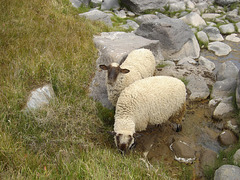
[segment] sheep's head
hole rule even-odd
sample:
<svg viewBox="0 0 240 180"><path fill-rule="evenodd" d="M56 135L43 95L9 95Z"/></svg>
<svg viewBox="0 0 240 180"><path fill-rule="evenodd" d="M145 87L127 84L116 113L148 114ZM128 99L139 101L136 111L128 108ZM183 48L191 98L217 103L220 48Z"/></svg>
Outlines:
<svg viewBox="0 0 240 180"><path fill-rule="evenodd" d="M130 149L134 147L135 143L135 139L137 134L133 134L121 133L112 132L110 133L114 135L114 139L116 146L121 153L124 154Z"/></svg>
<svg viewBox="0 0 240 180"><path fill-rule="evenodd" d="M123 73L125 74L130 72L130 70L126 69L122 69L118 63L111 63L111 64L107 66L105 65L99 65L99 67L103 70L107 70L107 82L108 84L113 85L117 78L119 74L119 73Z"/></svg>

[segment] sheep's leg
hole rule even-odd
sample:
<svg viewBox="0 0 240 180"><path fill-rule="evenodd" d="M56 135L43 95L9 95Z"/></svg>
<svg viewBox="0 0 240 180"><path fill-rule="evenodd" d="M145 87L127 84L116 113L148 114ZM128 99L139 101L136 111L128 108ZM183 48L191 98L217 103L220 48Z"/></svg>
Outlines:
<svg viewBox="0 0 240 180"><path fill-rule="evenodd" d="M182 131L182 125L181 124L177 124L177 127L176 132L178 132Z"/></svg>
<svg viewBox="0 0 240 180"><path fill-rule="evenodd" d="M173 128L177 131L175 132L180 132L182 129L182 125L181 125L183 117L184 117L186 109L186 103L182 104L184 105L179 109L180 110L176 112L178 113L176 113L169 119L171 122L175 124L175 129L173 124Z"/></svg>

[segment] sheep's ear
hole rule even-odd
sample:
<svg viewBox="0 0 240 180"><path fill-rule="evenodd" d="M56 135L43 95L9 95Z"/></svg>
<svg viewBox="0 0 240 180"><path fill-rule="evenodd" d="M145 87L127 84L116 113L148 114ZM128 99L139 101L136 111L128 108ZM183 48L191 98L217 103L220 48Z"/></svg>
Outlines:
<svg viewBox="0 0 240 180"><path fill-rule="evenodd" d="M133 136L135 139L141 137L141 134L137 133L134 133Z"/></svg>
<svg viewBox="0 0 240 180"><path fill-rule="evenodd" d="M108 131L109 134L113 136L117 135L116 134L116 132L112 131Z"/></svg>
<svg viewBox="0 0 240 180"><path fill-rule="evenodd" d="M100 69L104 70L108 70L110 68L108 66L104 65L99 65Z"/></svg>
<svg viewBox="0 0 240 180"><path fill-rule="evenodd" d="M130 70L126 69L120 69L120 72L125 74L130 72Z"/></svg>

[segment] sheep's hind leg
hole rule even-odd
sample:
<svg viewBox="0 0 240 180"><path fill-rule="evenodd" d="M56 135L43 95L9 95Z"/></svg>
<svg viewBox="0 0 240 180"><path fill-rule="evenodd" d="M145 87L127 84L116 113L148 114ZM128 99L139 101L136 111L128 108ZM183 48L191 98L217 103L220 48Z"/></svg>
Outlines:
<svg viewBox="0 0 240 180"><path fill-rule="evenodd" d="M178 113L176 113L169 119L173 124L173 129L177 132L183 131L182 130L182 125L181 125L183 117L184 117L186 109L186 103L182 104L184 105L179 109L180 110L176 112Z"/></svg>

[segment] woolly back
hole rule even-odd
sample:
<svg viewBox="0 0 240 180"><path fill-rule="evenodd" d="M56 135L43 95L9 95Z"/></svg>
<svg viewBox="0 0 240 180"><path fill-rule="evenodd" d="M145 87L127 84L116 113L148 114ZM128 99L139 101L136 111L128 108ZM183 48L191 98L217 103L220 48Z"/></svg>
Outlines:
<svg viewBox="0 0 240 180"><path fill-rule="evenodd" d="M120 95L116 105L115 122L120 121L124 119L130 119L135 122L135 126L136 130L145 130L148 124L160 124L166 121L175 113L179 110L186 100L186 89L184 83L179 79L167 76L156 76L139 80L130 85L124 89Z"/></svg>
<svg viewBox="0 0 240 180"><path fill-rule="evenodd" d="M133 51L128 55L126 60L125 60L121 66L121 68L126 68L130 70L131 72L131 69L134 69L141 73L142 78L144 78L152 76L154 74L156 63L155 58L151 51L147 49L141 48L143 49L138 49Z"/></svg>

